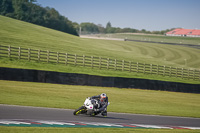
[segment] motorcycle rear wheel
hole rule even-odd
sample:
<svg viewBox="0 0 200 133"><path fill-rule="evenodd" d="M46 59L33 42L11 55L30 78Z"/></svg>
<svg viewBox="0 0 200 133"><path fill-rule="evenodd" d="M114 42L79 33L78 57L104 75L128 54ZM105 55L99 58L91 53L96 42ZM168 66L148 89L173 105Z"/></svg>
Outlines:
<svg viewBox="0 0 200 133"><path fill-rule="evenodd" d="M76 109L73 113L75 115L82 114L86 113L86 110L84 106L79 107L81 108Z"/></svg>

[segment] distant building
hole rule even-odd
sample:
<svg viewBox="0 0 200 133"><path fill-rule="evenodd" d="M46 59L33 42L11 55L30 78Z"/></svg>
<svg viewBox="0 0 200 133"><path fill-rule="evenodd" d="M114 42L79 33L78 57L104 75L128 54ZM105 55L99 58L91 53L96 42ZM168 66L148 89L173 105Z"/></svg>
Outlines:
<svg viewBox="0 0 200 133"><path fill-rule="evenodd" d="M186 29L179 28L175 29L166 33L166 36L180 36L195 37L200 37L200 30L192 29Z"/></svg>

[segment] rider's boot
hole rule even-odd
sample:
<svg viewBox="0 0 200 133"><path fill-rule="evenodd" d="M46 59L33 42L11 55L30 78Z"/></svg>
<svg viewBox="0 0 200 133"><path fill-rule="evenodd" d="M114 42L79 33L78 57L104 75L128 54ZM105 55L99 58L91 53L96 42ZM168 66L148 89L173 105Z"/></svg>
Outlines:
<svg viewBox="0 0 200 133"><path fill-rule="evenodd" d="M107 111L106 110L102 112L101 115L105 117L107 117Z"/></svg>

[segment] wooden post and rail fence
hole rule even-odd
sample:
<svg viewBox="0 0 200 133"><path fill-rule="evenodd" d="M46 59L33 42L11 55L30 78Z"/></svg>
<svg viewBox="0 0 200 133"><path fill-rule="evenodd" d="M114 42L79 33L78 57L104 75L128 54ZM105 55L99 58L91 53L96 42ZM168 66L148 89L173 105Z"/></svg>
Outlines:
<svg viewBox="0 0 200 133"><path fill-rule="evenodd" d="M155 75L159 75L171 77L181 78L185 79L200 80L200 70L194 69L179 68L177 67L165 66L150 64L136 62L121 60L107 58L91 56L73 54L58 52L54 52L47 50L36 50L34 49L17 47L0 45L0 57L6 57L11 58L22 59L30 61L36 61L41 62L54 63L68 65L68 64L78 66L89 67L94 68L111 70L120 71L125 71L139 73Z"/></svg>

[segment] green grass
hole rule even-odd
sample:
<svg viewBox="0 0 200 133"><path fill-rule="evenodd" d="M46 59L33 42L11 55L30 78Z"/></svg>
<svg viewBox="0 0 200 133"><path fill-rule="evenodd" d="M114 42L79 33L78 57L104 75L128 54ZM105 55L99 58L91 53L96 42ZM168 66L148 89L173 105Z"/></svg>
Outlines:
<svg viewBox="0 0 200 133"><path fill-rule="evenodd" d="M152 133L161 133L159 132L166 133L199 133L199 130L188 130L178 129L174 130L170 129L129 129L111 128L56 128L32 127L0 127L1 131L4 133L30 133L28 132L35 133L58 133L56 132L63 133L96 133L100 133L104 132L111 133L119 133L123 132L130 133L147 133L145 132Z"/></svg>
<svg viewBox="0 0 200 133"><path fill-rule="evenodd" d="M181 67L200 68L200 49L197 49L185 47L169 45L148 43L115 41L88 39L84 39L61 32L32 24L5 17L0 16L0 44L6 45L17 46L28 48L47 50L58 52L66 52L79 55L97 56L106 57L114 59L131 61L144 63ZM187 59L187 66L185 66L185 60L183 59Z"/></svg>
<svg viewBox="0 0 200 133"><path fill-rule="evenodd" d="M145 114L162 115L173 116L196 117L200 118L200 103L199 105L200 98L200 94L180 93L160 91L156 91L135 89L122 89L116 88L98 87L80 86L64 85L41 83L19 82L12 81L8 81L0 80L0 104L22 105L31 106L47 107L58 108L75 109L82 105L86 97L95 95L99 94L103 92L107 94L109 98L109 102L111 103L108 107L108 112L119 112L128 113Z"/></svg>
<svg viewBox="0 0 200 133"><path fill-rule="evenodd" d="M19 46L25 48L31 48L35 49L48 50L58 52L66 52L74 54L82 55L95 56L107 57L113 59L123 60L136 62L165 65L170 66L192 68L200 69L200 49L189 48L185 47L168 45L159 44L143 43L130 42L116 41L103 40L89 39L85 39L54 30L46 28L32 24L9 18L0 16L0 44L4 45ZM68 66L55 65L42 63L32 62L30 63L26 61L8 60L0 57L0 67L8 67L19 68L47 70L52 71L80 73L95 75L109 76L120 77L135 78L139 78L159 80L189 83L199 84L199 81L185 80L177 78L173 78L165 77L154 75L148 75L135 73L121 72L111 71L101 70L103 71L88 68ZM187 63L185 65L185 59L187 59Z"/></svg>

